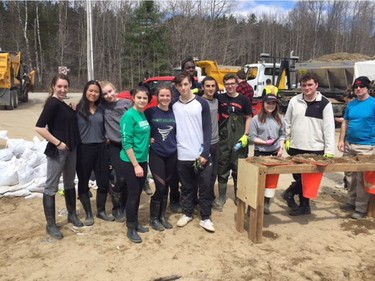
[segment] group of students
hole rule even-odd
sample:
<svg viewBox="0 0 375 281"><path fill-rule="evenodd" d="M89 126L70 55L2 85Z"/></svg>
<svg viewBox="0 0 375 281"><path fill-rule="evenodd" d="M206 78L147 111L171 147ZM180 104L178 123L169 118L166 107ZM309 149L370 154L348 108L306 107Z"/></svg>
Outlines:
<svg viewBox="0 0 375 281"><path fill-rule="evenodd" d="M62 74L56 75L51 82L51 91L36 125L36 131L48 141L45 153L47 157L47 178L43 198L43 205L47 223L47 233L57 239L62 239L63 235L55 224L55 198L61 174L63 174L65 200L68 213L68 221L77 227L94 224L88 185L90 174L94 171L98 187L96 201L98 218L108 221L126 221L127 237L134 243L143 242L139 234L150 230L139 224L138 215L141 194L149 167L155 183L155 190L150 203L150 226L158 231L173 228L165 215L171 183L181 182L181 199L182 215L177 222L177 226L183 227L193 220L193 216L198 205L201 219L199 225L209 232L216 231L211 218L212 208L221 210L226 201L227 185L230 173L233 177L235 196L237 188L237 169L238 157L247 158L249 141L254 144L254 156L282 156L285 142L290 155L305 153L324 154L330 158L334 153L334 124L332 106L317 90L318 85L315 76L308 74L301 78L302 93L291 99L284 121L279 114L279 101L274 94L266 94L259 114L252 118L252 108L248 98L236 91L238 81L236 75L228 74L224 77L225 94L217 94L217 84L214 78L206 77L202 82L202 91L198 94L192 91L193 81L190 74L184 73L175 77L173 86L164 84L156 90L158 106L145 110L152 97L147 87L139 86L132 90L133 101L117 98L116 89L110 82L93 80L86 83L82 97L77 106L70 106L64 102L69 86L69 78ZM303 197L300 175L294 175L296 181L281 195L292 209L290 215L310 214L309 200ZM74 184L75 172L78 177L78 196L87 215L83 224L76 215L76 193ZM106 214L105 205L109 191L112 197L113 208L111 216ZM109 163L113 167L116 179L114 185L110 186ZM218 197L215 201L214 187L218 179ZM266 198L265 213L269 213L270 199ZM300 197L300 206L293 199L297 193ZM238 143L242 147L238 150L233 147ZM313 138L306 138L309 133Z"/></svg>

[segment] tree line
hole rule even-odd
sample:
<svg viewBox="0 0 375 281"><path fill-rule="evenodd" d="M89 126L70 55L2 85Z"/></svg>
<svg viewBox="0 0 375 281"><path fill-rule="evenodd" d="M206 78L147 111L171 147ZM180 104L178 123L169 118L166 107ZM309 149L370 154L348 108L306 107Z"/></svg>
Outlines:
<svg viewBox="0 0 375 281"><path fill-rule="evenodd" d="M325 54L341 52L356 53L373 56L375 43L375 3L371 1L298 1L290 12L284 15L270 13L259 16L249 12L246 16L239 16L231 0L200 0L138 1L92 0L94 67L95 78L112 80L120 90L133 87L146 76L173 75L173 68L179 65L182 59L188 56L218 61L219 64L241 66L258 61L260 53L265 52L278 57L287 57L292 50L303 62ZM68 66L72 87L80 89L87 79L86 10L86 1L0 1L0 49L5 50L21 50L23 54L23 62L38 70L39 89L46 89L51 78L58 70L58 66Z"/></svg>

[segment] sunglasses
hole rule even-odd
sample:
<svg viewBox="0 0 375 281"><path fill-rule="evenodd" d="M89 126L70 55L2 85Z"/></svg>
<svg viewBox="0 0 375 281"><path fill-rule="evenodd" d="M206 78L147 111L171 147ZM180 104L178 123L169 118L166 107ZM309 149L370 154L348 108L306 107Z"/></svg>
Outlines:
<svg viewBox="0 0 375 281"><path fill-rule="evenodd" d="M363 85L355 85L354 88L355 89L359 87L360 88L365 88L365 86Z"/></svg>

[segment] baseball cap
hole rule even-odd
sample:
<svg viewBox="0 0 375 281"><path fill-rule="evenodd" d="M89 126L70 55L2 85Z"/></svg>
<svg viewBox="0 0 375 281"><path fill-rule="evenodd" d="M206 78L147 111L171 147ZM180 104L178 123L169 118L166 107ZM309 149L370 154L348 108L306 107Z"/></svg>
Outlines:
<svg viewBox="0 0 375 281"><path fill-rule="evenodd" d="M364 76L359 76L361 77L356 78L353 84L353 88L355 88L357 86L363 86L367 88L369 88L371 82L368 77Z"/></svg>
<svg viewBox="0 0 375 281"><path fill-rule="evenodd" d="M275 96L277 95L271 94L266 94L263 100L265 102L269 102L271 101L276 102L278 103L279 101L277 97Z"/></svg>

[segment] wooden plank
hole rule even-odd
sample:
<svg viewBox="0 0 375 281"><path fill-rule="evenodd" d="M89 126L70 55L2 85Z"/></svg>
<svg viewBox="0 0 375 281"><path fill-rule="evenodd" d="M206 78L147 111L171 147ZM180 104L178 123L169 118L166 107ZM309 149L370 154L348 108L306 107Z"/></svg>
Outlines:
<svg viewBox="0 0 375 281"><path fill-rule="evenodd" d="M257 202L256 198L257 198L258 189L256 184L258 181L259 170L262 166L253 165L244 159L239 159L238 162L237 190L237 197L243 201L249 206L255 209L257 208Z"/></svg>
<svg viewBox="0 0 375 281"><path fill-rule="evenodd" d="M274 166L268 167L267 174L281 174L302 173L311 173L322 172L324 173L339 172L354 171L352 172L365 171L374 171L374 163L338 163L336 164L330 164L326 166L317 166L313 164L298 164L288 165Z"/></svg>
<svg viewBox="0 0 375 281"><path fill-rule="evenodd" d="M236 229L238 232L242 232L244 231L245 219L246 203L244 202L240 199L238 199L237 202L237 206L236 223Z"/></svg>

